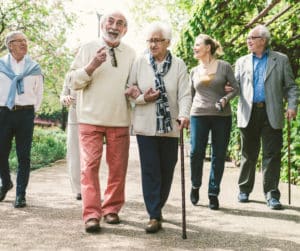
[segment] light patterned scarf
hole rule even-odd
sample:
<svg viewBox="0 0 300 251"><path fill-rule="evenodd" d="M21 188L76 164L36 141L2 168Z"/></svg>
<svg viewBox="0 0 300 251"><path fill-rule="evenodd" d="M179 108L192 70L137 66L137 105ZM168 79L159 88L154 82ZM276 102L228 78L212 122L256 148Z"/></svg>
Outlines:
<svg viewBox="0 0 300 251"><path fill-rule="evenodd" d="M158 133L167 133L172 131L172 124L170 111L167 94L163 78L167 73L169 70L171 66L172 60L172 56L169 50L167 54L167 55L162 67L162 69L160 72L157 68L157 65L151 53L149 54L150 60L155 76L155 88L160 91L160 95L156 101L156 114L157 118L156 123L156 129Z"/></svg>

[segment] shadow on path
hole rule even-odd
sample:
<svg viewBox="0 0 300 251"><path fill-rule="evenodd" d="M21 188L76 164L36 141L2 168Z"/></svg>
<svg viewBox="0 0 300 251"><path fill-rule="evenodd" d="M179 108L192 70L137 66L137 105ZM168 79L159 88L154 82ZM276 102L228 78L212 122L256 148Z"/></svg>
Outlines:
<svg viewBox="0 0 300 251"><path fill-rule="evenodd" d="M122 224L116 225L111 225L101 222L101 232L97 234L87 234L84 230L84 226L81 217L81 201L76 201L71 192L65 160L61 161L52 166L32 172L27 193L28 207L20 209L14 209L12 205L15 193L15 188L7 194L7 198L0 204L0 250L106 250L116 251L123 250L133 251L138 250L154 251L171 250L178 251L195 250L300 250L300 187L293 187L293 206L285 206L283 211L273 211L268 208L262 198L259 181L252 195L253 200L244 204L236 202L237 184L238 170L233 168L225 170L220 197L221 208L217 212L207 208L207 183L209 172L209 161L205 165L200 205L194 207L190 202L188 197L189 179L189 169L186 167L186 192L187 236L186 241L181 238L182 231L181 226L181 195L180 162L176 168L171 192L168 202L163 211L163 229L156 234L146 234L144 229L149 219L143 201L140 177L140 170L136 146L132 143L126 186L126 202L120 214ZM105 189L107 173L107 167L103 159L100 172L101 188ZM284 186L282 195L287 194Z"/></svg>

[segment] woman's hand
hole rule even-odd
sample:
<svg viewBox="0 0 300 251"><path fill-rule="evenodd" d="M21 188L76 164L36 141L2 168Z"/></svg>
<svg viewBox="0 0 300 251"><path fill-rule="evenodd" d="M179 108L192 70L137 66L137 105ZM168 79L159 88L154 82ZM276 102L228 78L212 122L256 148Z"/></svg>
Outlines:
<svg viewBox="0 0 300 251"><path fill-rule="evenodd" d="M147 102L152 102L156 100L159 96L160 95L160 91L158 90L153 90L153 88L150 88L146 90L144 94L144 100Z"/></svg>
<svg viewBox="0 0 300 251"><path fill-rule="evenodd" d="M227 103L227 99L226 98L222 98L221 97L220 102L222 106L223 109L225 107Z"/></svg>
<svg viewBox="0 0 300 251"><path fill-rule="evenodd" d="M189 119L184 117L181 117L176 120L178 122L179 126L179 130L183 129L184 128L188 129L189 127L189 123L190 123Z"/></svg>

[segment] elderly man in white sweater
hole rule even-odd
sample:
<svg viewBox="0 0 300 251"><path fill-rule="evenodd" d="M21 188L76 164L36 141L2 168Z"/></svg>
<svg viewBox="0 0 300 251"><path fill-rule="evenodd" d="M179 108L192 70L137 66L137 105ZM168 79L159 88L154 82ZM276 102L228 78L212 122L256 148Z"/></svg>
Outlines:
<svg viewBox="0 0 300 251"><path fill-rule="evenodd" d="M101 23L101 29L102 33L100 39L89 43L83 46L79 51L71 67L70 75L71 79L71 88L77 91L77 111L79 126L80 153L81 163L81 188L83 204L83 219L85 223L85 228L87 232L95 232L100 230L100 226L99 221L103 215L105 220L108 224L118 224L120 221L118 214L125 201L124 188L125 190L125 179L128 162L130 114L129 107L124 92L127 80L135 57L135 53L133 49L121 42L121 38L127 33L127 21L124 15L118 11L113 11L102 16ZM103 142L105 136L107 151L106 158L109 169L109 175L103 201L101 203L101 197L98 173L100 161L102 156Z"/></svg>

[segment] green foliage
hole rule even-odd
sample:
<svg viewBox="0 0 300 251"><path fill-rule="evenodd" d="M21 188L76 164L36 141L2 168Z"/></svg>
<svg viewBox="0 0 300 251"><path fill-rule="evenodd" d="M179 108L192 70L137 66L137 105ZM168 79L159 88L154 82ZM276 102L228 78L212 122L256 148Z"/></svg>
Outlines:
<svg viewBox="0 0 300 251"><path fill-rule="evenodd" d="M7 0L1 1L0 8L0 40L2 47L0 47L0 55L5 55L7 51L4 45L4 39L7 33L13 30L20 30L24 32L28 38L29 42L29 55L35 60L40 63L43 71L45 81L44 90L44 96L42 106L40 112L48 114L61 109L59 101L59 97L65 74L69 67L73 53L65 45L67 34L67 30L72 27L75 20L74 14L66 12L64 4L68 1L56 0L55 1L49 0Z"/></svg>
<svg viewBox="0 0 300 251"><path fill-rule="evenodd" d="M36 127L34 131L32 146L31 153L31 169L33 170L39 168L44 167L56 161L57 160L65 158L66 152L66 137L65 133L61 130L56 128L44 129ZM15 143L13 143L12 149L9 160L11 170L16 170L18 165L15 147Z"/></svg>
<svg viewBox="0 0 300 251"><path fill-rule="evenodd" d="M197 0L195 3L186 26L182 31L180 35L180 40L175 48L176 54L185 61L189 69L198 64L193 58L193 44L198 34L203 33L210 35L222 44L225 53L223 59L233 64L239 57L248 53L247 50L245 39L250 29L260 23L267 25L272 35L271 46L272 49L287 54L289 58L294 72L296 76L296 82L300 84L300 17L300 6L299 1L281 1L277 0L269 1L261 0L253 1L233 0L229 1L217 0ZM292 181L296 184L300 184L299 177L300 156L299 137L300 118L299 113L296 121L292 123L291 132L291 151L292 155L291 164ZM239 131L236 127L236 101L233 101L233 126L229 148L229 155L239 166L240 156L240 142ZM286 140L287 136L286 129L284 129L284 142L282 163L283 169L281 174L283 180L287 180L287 151Z"/></svg>
<svg viewBox="0 0 300 251"><path fill-rule="evenodd" d="M177 54L180 55L190 68L198 62L192 59L193 51L192 51L194 40L198 34L203 33L210 35L220 42L223 46L225 54L223 58L233 64L238 57L247 53L247 49L245 39L250 28L259 23L269 23L268 26L272 35L272 42L271 47L276 50L286 53L290 58L294 67L295 73L300 70L295 65L299 65L299 16L300 12L299 3L292 3L289 5L286 1L282 1L269 10L266 15L253 21L253 18L259 15L262 10L268 7L265 0L253 1L232 1L210 0L198 1L195 5L189 21L186 27L181 33L181 37L180 41L177 45L176 50ZM277 19L273 21L274 16L279 14L286 6L291 6L288 11Z"/></svg>
<svg viewBox="0 0 300 251"><path fill-rule="evenodd" d="M291 131L290 134L290 156L291 174L290 178L292 184L300 184L300 115L298 112L297 118L295 121L291 121L290 124ZM284 141L282 151L282 161L283 165L282 166L281 179L285 181L288 181L288 143L287 122L284 129Z"/></svg>
<svg viewBox="0 0 300 251"><path fill-rule="evenodd" d="M230 137L230 141L228 147L228 152L227 154L230 159L235 163L235 166L239 166L240 164L240 152L241 148L240 135L239 129L236 126L237 122L237 118L236 116L232 116L232 128ZM238 98L235 98L235 99L231 101L231 106L233 111L236 111L237 109L237 104Z"/></svg>
<svg viewBox="0 0 300 251"><path fill-rule="evenodd" d="M179 33L183 28L189 19L190 13L194 4L198 0L146 0L142 1L138 0L131 0L130 10L140 31L145 27L145 25L154 21L160 21L167 22L171 24L173 29L173 36L175 41L176 41Z"/></svg>
<svg viewBox="0 0 300 251"><path fill-rule="evenodd" d="M66 110L66 109L64 106L61 110L57 110L53 112L49 113L40 113L38 117L41 119L47 120L55 122L57 121L61 123L62 121L62 111L61 111L62 109Z"/></svg>

